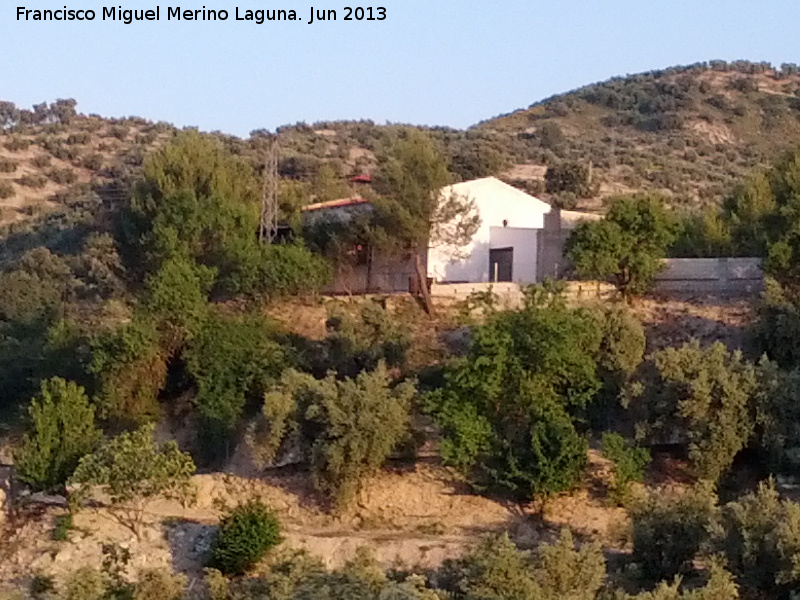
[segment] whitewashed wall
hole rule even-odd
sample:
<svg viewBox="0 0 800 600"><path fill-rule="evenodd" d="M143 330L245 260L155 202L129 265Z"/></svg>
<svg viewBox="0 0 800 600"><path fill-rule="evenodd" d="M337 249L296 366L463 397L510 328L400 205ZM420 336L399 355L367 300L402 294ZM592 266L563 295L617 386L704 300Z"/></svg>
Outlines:
<svg viewBox="0 0 800 600"><path fill-rule="evenodd" d="M481 218L481 226L469 244L459 249L458 253L465 258L454 257L450 249L431 247L428 254L428 276L439 282L490 282L489 253L490 248L514 247L514 277L517 282L517 273L524 274L527 279L521 281L528 283L536 281L536 237L530 231L544 228L544 217L551 209L549 205L495 178L490 177L449 186L442 191L443 195L456 193L474 200ZM528 230L527 235L513 232L507 234L509 239L514 237L516 244L498 242L505 234L493 237L493 228L516 230ZM518 248L516 243L524 244ZM520 264L516 264L519 256Z"/></svg>

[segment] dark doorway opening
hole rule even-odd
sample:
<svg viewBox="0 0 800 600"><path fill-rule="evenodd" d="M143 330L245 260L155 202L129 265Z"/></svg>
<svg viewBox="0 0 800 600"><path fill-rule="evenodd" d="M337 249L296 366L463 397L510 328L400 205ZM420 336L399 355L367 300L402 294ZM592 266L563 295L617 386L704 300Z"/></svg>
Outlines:
<svg viewBox="0 0 800 600"><path fill-rule="evenodd" d="M490 249L490 281L495 282L513 282L513 248Z"/></svg>

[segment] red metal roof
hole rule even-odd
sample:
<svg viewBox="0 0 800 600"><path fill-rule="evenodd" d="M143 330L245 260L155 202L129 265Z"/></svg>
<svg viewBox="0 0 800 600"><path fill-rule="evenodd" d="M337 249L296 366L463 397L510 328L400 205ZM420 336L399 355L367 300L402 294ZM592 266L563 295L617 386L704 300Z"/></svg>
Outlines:
<svg viewBox="0 0 800 600"><path fill-rule="evenodd" d="M306 212L327 209L347 207L371 202L369 200L359 197L340 199L308 205L302 208L302 212Z"/></svg>
<svg viewBox="0 0 800 600"><path fill-rule="evenodd" d="M361 174L351 178L350 181L352 183L371 183L373 178L368 174Z"/></svg>

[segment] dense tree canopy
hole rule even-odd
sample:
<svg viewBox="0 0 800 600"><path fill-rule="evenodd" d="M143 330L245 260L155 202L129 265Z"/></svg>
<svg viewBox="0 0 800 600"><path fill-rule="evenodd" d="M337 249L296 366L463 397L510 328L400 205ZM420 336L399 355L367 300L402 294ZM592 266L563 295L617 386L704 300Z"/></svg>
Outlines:
<svg viewBox="0 0 800 600"><path fill-rule="evenodd" d="M255 440L263 458L272 461L282 444L301 449L311 465L316 488L337 508L343 508L354 499L367 477L380 467L407 434L411 404L416 389L409 383L392 384L384 365L380 364L375 371L362 373L351 379L337 380L332 374L322 380L294 371L286 371L279 385L264 396L264 430Z"/></svg>
<svg viewBox="0 0 800 600"><path fill-rule="evenodd" d="M739 186L723 205L723 217L729 224L734 248L739 255L766 256L766 267L781 283L795 285L800 279L800 273L797 269L800 245L797 230L800 219L800 206L797 200L800 183L800 149L795 149L776 162L770 170L756 174Z"/></svg>
<svg viewBox="0 0 800 600"><path fill-rule="evenodd" d="M219 313L207 320L196 336L187 346L183 354L187 372L197 387L197 394L194 401L202 420L204 445L209 454L219 453L220 444L228 444L230 435L239 423L248 401L262 397L264 393L280 376L287 364L286 352L275 340L275 327L261 315L226 315Z"/></svg>
<svg viewBox="0 0 800 600"><path fill-rule="evenodd" d="M668 248L673 239L673 225L660 200L649 196L631 196L614 199L605 220L581 223L570 236L565 249L566 255L573 264L579 277L598 280L610 280L624 294L636 294L647 290L661 267L661 259L665 257Z"/></svg>
<svg viewBox="0 0 800 600"><path fill-rule="evenodd" d="M221 144L193 132L187 132L177 137L175 141L147 157L143 169L143 179L137 187L131 202L125 239L142 253L148 264L156 268L164 261L179 254L210 266L220 266L238 239L254 238L258 225L259 189L252 168L247 163L225 151Z"/></svg>
<svg viewBox="0 0 800 600"><path fill-rule="evenodd" d="M208 285L206 293L213 287L231 293L274 295L293 293L318 286L325 281L325 268L300 245L284 250L259 244L257 237L261 194L254 170L247 161L234 155L216 140L193 132L180 134L172 143L146 157L141 181L135 189L122 231L123 248L133 270L146 269L150 277L157 277L159 269L181 265L184 271L195 262L199 267L192 267ZM283 264L288 261L295 269L286 269Z"/></svg>
<svg viewBox="0 0 800 600"><path fill-rule="evenodd" d="M655 354L643 365L637 381L631 386L631 408L634 416L639 418L641 431L652 443L684 443L688 445L689 455L698 476L715 482L730 468L737 453L749 445L754 431L753 401L757 387L756 369L744 360L740 352L730 353L720 342L704 350L696 340L679 348L669 348Z"/></svg>
<svg viewBox="0 0 800 600"><path fill-rule="evenodd" d="M426 247L431 226L438 207L440 190L451 182L446 160L431 138L417 129L407 129L389 142L380 157L379 171L374 180L374 186L379 195L377 224L383 231L387 241L402 249Z"/></svg>
<svg viewBox="0 0 800 600"><path fill-rule="evenodd" d="M476 328L468 356L453 362L446 371L444 387L430 396L429 406L443 430L442 453L446 461L465 472L477 487L492 486L522 498L566 490L577 482L586 459L586 444L574 427L573 418L583 413L601 387L596 364L603 335L598 323L589 313L569 309L555 302L545 306L531 306L521 311L501 312L492 315L486 324Z"/></svg>
<svg viewBox="0 0 800 600"><path fill-rule="evenodd" d="M480 223L472 200L455 195L442 199L441 190L452 181L445 157L430 137L418 130L408 128L390 142L379 157L379 170L373 185L380 196L376 201L375 227L371 233L372 243L398 253L414 252L419 288L427 299L427 282L420 255L428 246L460 246L472 238Z"/></svg>
<svg viewBox="0 0 800 600"><path fill-rule="evenodd" d="M586 165L574 162L562 162L549 167L545 173L546 191L551 194L556 194L565 192L573 194L578 198L584 198L594 196L597 190L592 178L592 174L591 167Z"/></svg>

